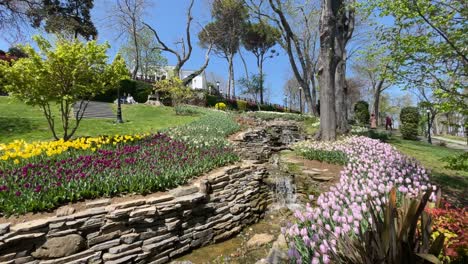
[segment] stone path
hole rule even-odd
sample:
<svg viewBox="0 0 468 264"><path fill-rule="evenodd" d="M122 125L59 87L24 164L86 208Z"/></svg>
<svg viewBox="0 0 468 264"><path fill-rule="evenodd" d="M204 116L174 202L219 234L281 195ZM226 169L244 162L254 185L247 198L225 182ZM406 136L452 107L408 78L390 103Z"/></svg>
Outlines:
<svg viewBox="0 0 468 264"><path fill-rule="evenodd" d="M468 146L466 141L455 140L441 137L436 136L432 136L432 138L436 140L445 142L447 145L448 147L450 144L451 148L461 149L467 151L468 151Z"/></svg>
<svg viewBox="0 0 468 264"><path fill-rule="evenodd" d="M116 118L116 114L113 112L112 107L112 103L98 102L94 101L90 101L85 111L83 118ZM79 107L79 103L74 104L74 113L78 112Z"/></svg>

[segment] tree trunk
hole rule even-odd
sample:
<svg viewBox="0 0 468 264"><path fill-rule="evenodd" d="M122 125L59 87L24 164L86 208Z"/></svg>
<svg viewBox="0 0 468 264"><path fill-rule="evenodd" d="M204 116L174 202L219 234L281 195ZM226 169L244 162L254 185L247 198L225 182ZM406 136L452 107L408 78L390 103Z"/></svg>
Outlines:
<svg viewBox="0 0 468 264"><path fill-rule="evenodd" d="M317 105L317 89L315 79L313 75L312 74L311 81L311 95L310 106L308 106L308 112L313 114L314 116L318 116ZM306 102L308 101L306 100L305 100Z"/></svg>
<svg viewBox="0 0 468 264"><path fill-rule="evenodd" d="M379 111L380 103L381 91L380 89L376 89L374 94L373 111L374 115L375 113L376 120L376 124L377 126L380 125L379 118Z"/></svg>
<svg viewBox="0 0 468 264"><path fill-rule="evenodd" d="M135 64L135 68L133 69L132 78L135 79L136 79L138 73L140 61L140 54L138 42L138 38L136 26L136 21L133 21L133 23L132 27L134 44L136 59Z"/></svg>
<svg viewBox="0 0 468 264"><path fill-rule="evenodd" d="M232 70L231 72L232 64L232 56L228 56L227 58L228 64L228 83L226 93L227 97L230 98L231 94L231 84Z"/></svg>
<svg viewBox="0 0 468 264"><path fill-rule="evenodd" d="M337 130L339 134L344 134L348 132L347 115L346 103L345 84L345 64L344 60L340 59L340 61L337 66L335 76L335 99ZM337 56L340 57L340 55Z"/></svg>
<svg viewBox="0 0 468 264"><path fill-rule="evenodd" d="M260 84L259 82L260 88L260 103L263 104L264 104L263 84L263 56L257 58L257 62L259 73L259 78Z"/></svg>
<svg viewBox="0 0 468 264"><path fill-rule="evenodd" d="M336 122L335 99L335 74L336 70L335 47L334 43L336 36L336 14L341 6L342 0L322 0L322 8L319 29L320 27L320 57L319 55L320 67L318 72L320 91L320 136L323 141L332 141L336 140Z"/></svg>

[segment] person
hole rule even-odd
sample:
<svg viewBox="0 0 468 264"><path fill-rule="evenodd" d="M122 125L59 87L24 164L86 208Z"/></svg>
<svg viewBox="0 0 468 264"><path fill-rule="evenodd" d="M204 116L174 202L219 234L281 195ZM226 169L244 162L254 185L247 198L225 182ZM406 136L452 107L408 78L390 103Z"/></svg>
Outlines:
<svg viewBox="0 0 468 264"><path fill-rule="evenodd" d="M128 94L127 98L126 99L127 103L131 104L135 104L136 102L131 94Z"/></svg>
<svg viewBox="0 0 468 264"><path fill-rule="evenodd" d="M391 131L393 130L392 125L392 119L388 114L386 117L386 123L385 128L386 130L390 129Z"/></svg>
<svg viewBox="0 0 468 264"><path fill-rule="evenodd" d="M371 114L370 123L370 127L371 129L375 129L377 128L375 114L373 113Z"/></svg>

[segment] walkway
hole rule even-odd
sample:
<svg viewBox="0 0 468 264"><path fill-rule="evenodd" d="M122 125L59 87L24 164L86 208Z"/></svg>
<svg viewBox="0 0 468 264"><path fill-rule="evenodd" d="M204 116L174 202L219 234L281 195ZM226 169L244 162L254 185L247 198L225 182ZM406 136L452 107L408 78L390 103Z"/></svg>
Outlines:
<svg viewBox="0 0 468 264"><path fill-rule="evenodd" d="M115 118L116 116L112 109L112 103L98 102L94 101L90 101L85 111L83 118ZM74 114L79 108L79 103L74 104Z"/></svg>
<svg viewBox="0 0 468 264"><path fill-rule="evenodd" d="M438 145L442 142L445 143L446 147L448 148L460 150L468 151L468 146L465 142L457 140L449 139L437 136L431 136L432 140L432 143ZM418 138L422 141L426 141L427 143L427 137L420 137Z"/></svg>

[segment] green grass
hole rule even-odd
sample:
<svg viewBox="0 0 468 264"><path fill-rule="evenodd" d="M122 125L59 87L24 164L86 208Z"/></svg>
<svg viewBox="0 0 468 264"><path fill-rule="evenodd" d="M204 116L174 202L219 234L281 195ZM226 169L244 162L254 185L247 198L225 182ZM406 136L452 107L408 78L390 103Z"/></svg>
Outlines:
<svg viewBox="0 0 468 264"><path fill-rule="evenodd" d="M123 134L132 134L148 132L155 132L162 129L188 123L193 121L199 118L199 116L177 116L171 107L156 107L139 104L140 105L122 105L123 118L125 123L121 124L115 124L114 119L83 119L74 137ZM15 139L23 139L27 141L42 140L52 140L53 136L48 127L47 122L40 108L27 105L21 102L8 97L4 97L0 96L0 143L7 143ZM56 126L61 127L61 122L57 117L56 122ZM59 118L59 112L55 109L54 114ZM58 129L60 135L62 130Z"/></svg>
<svg viewBox="0 0 468 264"><path fill-rule="evenodd" d="M442 160L444 157L462 154L463 150L456 150L445 147L435 145L431 145L425 142L405 140L393 136L389 143L396 147L398 150L407 155L416 158L426 168L431 170L432 180L441 186L455 190L460 191L466 190L468 187L468 171L463 171L446 169L447 162Z"/></svg>

